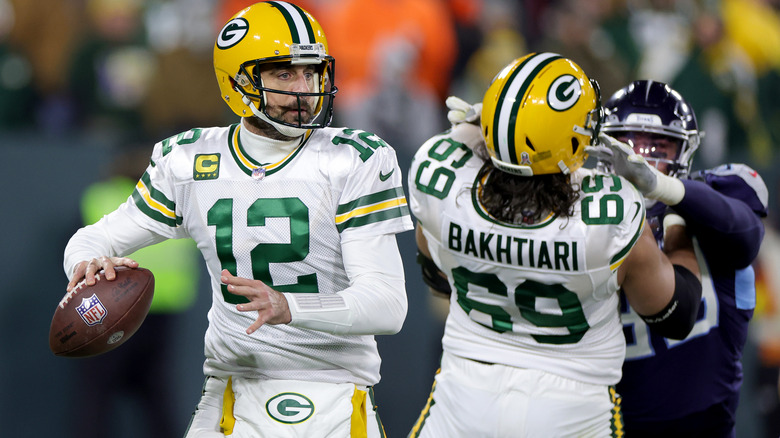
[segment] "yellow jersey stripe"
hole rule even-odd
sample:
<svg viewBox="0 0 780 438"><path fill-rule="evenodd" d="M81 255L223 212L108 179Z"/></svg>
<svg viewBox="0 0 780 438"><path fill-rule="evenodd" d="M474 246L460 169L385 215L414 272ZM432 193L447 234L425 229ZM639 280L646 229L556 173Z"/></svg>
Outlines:
<svg viewBox="0 0 780 438"><path fill-rule="evenodd" d="M340 224L354 217L360 216L408 204L405 197L400 197L376 204L355 209L349 212L336 216L336 224Z"/></svg>
<svg viewBox="0 0 780 438"><path fill-rule="evenodd" d="M169 209L169 208L152 198L150 193L147 187L140 180L136 185L136 189L141 196L149 207L157 211L166 217L176 220L175 212Z"/></svg>

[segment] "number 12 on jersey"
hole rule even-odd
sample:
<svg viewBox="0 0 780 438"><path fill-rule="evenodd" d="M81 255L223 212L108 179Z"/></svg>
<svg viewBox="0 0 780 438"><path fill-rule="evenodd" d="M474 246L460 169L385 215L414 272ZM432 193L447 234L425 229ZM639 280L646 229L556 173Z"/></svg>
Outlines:
<svg viewBox="0 0 780 438"><path fill-rule="evenodd" d="M299 198L282 198L268 199L264 198L255 200L246 211L247 220L246 227L265 227L267 218L289 218L290 230L290 243L278 243L260 242L250 252L252 277L281 292L318 293L316 273L297 276L297 284L275 285L270 275L270 263L290 263L304 260L309 253L309 209ZM233 199L225 198L216 201L207 214L208 226L216 226L215 239L217 254L223 269L227 269L232 275L237 275L237 261L234 251L234 236ZM227 292L226 285L222 285L222 293L226 303L237 304L249 302L245 297Z"/></svg>

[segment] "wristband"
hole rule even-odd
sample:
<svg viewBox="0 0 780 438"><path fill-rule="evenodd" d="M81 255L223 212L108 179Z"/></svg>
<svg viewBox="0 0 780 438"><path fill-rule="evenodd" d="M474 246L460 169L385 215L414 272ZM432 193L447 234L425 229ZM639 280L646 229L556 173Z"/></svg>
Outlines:
<svg viewBox="0 0 780 438"><path fill-rule="evenodd" d="M669 213L664 216L662 226L664 235L666 235L666 232L669 227L677 225L685 226L686 224L685 220L677 214L673 213Z"/></svg>
<svg viewBox="0 0 780 438"><path fill-rule="evenodd" d="M657 178L657 185L653 190L646 194L647 198L658 200L668 206L672 206L680 203L684 197L685 191L685 187L679 179L662 174L658 171Z"/></svg>

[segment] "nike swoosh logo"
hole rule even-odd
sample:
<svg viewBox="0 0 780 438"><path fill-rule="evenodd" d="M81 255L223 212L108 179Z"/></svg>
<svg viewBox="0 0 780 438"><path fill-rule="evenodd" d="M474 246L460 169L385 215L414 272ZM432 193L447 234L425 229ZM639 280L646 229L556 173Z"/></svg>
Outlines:
<svg viewBox="0 0 780 438"><path fill-rule="evenodd" d="M385 174L382 173L382 171L380 171L379 176L380 181L385 181L390 178L390 176L394 173L395 169L392 169L389 173Z"/></svg>

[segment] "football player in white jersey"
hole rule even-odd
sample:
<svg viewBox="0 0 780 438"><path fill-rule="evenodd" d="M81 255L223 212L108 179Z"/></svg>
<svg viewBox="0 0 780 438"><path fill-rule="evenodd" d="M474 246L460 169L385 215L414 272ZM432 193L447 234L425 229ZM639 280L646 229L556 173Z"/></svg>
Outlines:
<svg viewBox="0 0 780 438"><path fill-rule="evenodd" d="M659 249L644 219L645 209L642 196L625 178L582 167L587 156L585 149L597 136L601 115L598 86L573 62L554 53L534 53L513 61L497 75L482 101L480 126L466 122L428 140L415 155L409 174L410 206L416 218L420 259L426 281L432 288L451 292L450 309L442 342L443 356L428 402L409 436L414 437L621 437L620 401L613 387L620 379L626 346L618 311L618 291L622 287L632 305L648 322L671 337L684 337L692 327L701 286L692 245L678 224L669 227L678 237L667 246L668 256Z"/></svg>
<svg viewBox="0 0 780 438"><path fill-rule="evenodd" d="M333 62L323 30L313 16L295 5L277 0L253 4L237 13L220 31L214 49L214 66L222 97L241 120L230 127L195 128L155 144L149 167L125 204L93 225L80 229L66 246L64 264L71 290L82 278L91 285L98 270L113 280L115 266L137 267L137 262L121 256L168 238L193 238L204 256L210 276L213 298L205 340L204 389L186 437L377 437L385 435L374 406L372 388L379 380L380 359L374 335L398 333L407 312L404 276L395 234L413 228L394 150L376 135L355 129L329 127L335 92Z"/></svg>

